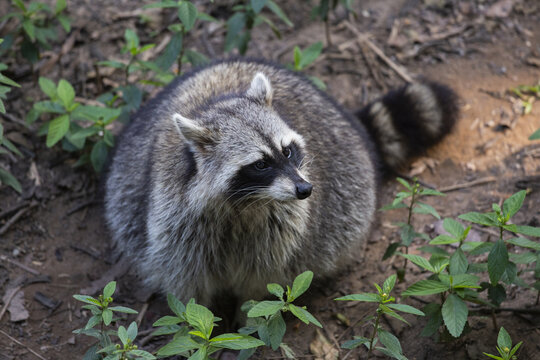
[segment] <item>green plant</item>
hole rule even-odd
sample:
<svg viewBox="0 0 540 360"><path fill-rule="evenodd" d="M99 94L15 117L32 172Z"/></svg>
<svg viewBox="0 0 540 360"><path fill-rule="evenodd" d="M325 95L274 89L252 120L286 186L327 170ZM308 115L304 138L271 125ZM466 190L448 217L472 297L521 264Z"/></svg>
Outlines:
<svg viewBox="0 0 540 360"><path fill-rule="evenodd" d="M113 300L112 296L116 289L116 282L112 281L107 284L103 290L103 294L99 295L97 299L91 296L85 295L72 295L75 299L86 304L82 308L90 311L92 315L84 328L72 331L76 334L81 334L93 337L98 339L98 343L92 346L86 353L84 358L114 360L137 359L156 359L153 355L143 350L139 350L133 343L137 335L138 330L135 322L132 322L127 329L121 326L116 330L104 329L119 319L113 318L115 312L131 314L136 314L138 311L122 306L110 306ZM111 336L119 337L121 344L112 343ZM94 328L99 324L99 329Z"/></svg>
<svg viewBox="0 0 540 360"><path fill-rule="evenodd" d="M182 64L188 62L195 66L203 65L209 62L208 58L204 55L191 49L186 49L184 45L184 40L186 36L194 27L197 20L212 21L217 21L215 18L203 12L198 11L197 7L190 1L163 0L159 2L147 5L143 8L173 8L177 9L177 15L180 23L171 24L168 28L172 35L170 40L160 57L156 59L155 64L161 72L166 72L176 60L177 64L177 74L182 74Z"/></svg>
<svg viewBox="0 0 540 360"><path fill-rule="evenodd" d="M512 348L512 341L510 336L506 330L501 326L498 336L497 341L497 350L501 356L496 356L491 354L483 353L485 355L491 358L499 360L517 360L517 356L515 354L519 348L522 344L522 340Z"/></svg>
<svg viewBox="0 0 540 360"><path fill-rule="evenodd" d="M247 312L248 320L246 326L238 331L245 334L252 334L256 332L261 340L275 351L280 347L287 353L292 353L292 351L287 345L282 342L286 329L286 325L282 313L289 312L306 324L313 324L319 327L322 327L321 323L310 313L303 307L297 306L292 303L309 288L313 278L313 273L310 271L306 271L296 277L293 283L292 288L286 285L286 292L281 285L273 283L268 284L267 288L270 294L276 296L279 300L257 302L252 300L247 302L242 306L242 310ZM243 351L240 358L245 359L252 355L254 351Z"/></svg>
<svg viewBox="0 0 540 360"><path fill-rule="evenodd" d="M485 305L492 309L498 307L506 297L506 289L500 281L508 285L513 283L525 287L529 287L520 277L516 263L528 265L538 261L538 253L526 252L509 256L507 246L518 246L539 251L540 247L538 243L521 237L507 239L503 238L504 231L540 237L540 228L510 224L510 220L522 206L526 191L520 191L504 201L502 210L497 204L493 205L494 212L484 213L472 212L458 216L461 219L483 225L499 228L499 237L495 243L465 241L471 227L464 228L460 223L452 219L445 219L442 226L450 235L443 234L430 241L430 245L419 248L431 254L429 261L422 256L405 254L401 255L431 274L428 279L419 281L408 287L402 296L422 296L440 294L440 303L434 301L423 308L429 319L422 333L423 337L434 335L443 323L452 337L460 337L466 326L469 313L466 301ZM466 256L475 256L489 251L487 263L469 262ZM488 271L490 283L480 282L480 277L472 274ZM441 247L453 243L459 243L458 248L451 254ZM479 292L488 290L488 301L479 297ZM496 323L495 313L492 313L495 327ZM526 271L535 271L537 268L533 268Z"/></svg>
<svg viewBox="0 0 540 360"><path fill-rule="evenodd" d="M528 114L532 111L532 107L535 99L540 99L540 81L535 85L531 86L527 85L520 85L509 90L518 97L522 101L523 105L523 114Z"/></svg>
<svg viewBox="0 0 540 360"><path fill-rule="evenodd" d="M330 11L335 11L338 4L342 4L347 10L355 14L352 8L352 0L320 0L319 5L313 8L312 13L312 17L318 17L324 22L325 26L325 33L328 47L333 43L331 41L329 25L329 15Z"/></svg>
<svg viewBox="0 0 540 360"><path fill-rule="evenodd" d="M121 109L114 109L106 107L83 105L75 100L75 91L68 81L61 79L56 86L50 79L40 77L39 84L42 91L48 96L49 100L35 103L32 109L27 115L27 123L33 123L43 114L48 114L56 116L37 131L41 135L47 135L46 144L50 148L62 140L63 149L69 151L82 151L83 153L76 165L80 165L90 162L97 172L101 171L106 160L109 149L114 146L114 135L106 128L121 114Z"/></svg>
<svg viewBox="0 0 540 360"><path fill-rule="evenodd" d="M4 63L0 63L0 109L0 113L5 114L6 112L5 107L2 99L6 99L6 94L11 91L11 87L20 87L20 85L15 82L1 73L2 71L7 70L8 66ZM0 38L0 44L4 43L4 39Z"/></svg>
<svg viewBox="0 0 540 360"><path fill-rule="evenodd" d="M47 4L39 2L31 2L27 7L22 0L12 0L12 5L16 10L0 18L0 22L12 18L17 19L18 24L13 33L6 35L6 41L4 45L0 47L0 55L11 47L15 41L16 37L22 34L24 38L20 46L20 50L23 57L33 64L39 60L40 53L40 49L50 49L49 41L57 39L57 35L55 22L57 22L63 27L66 32L70 32L70 20L64 13L66 6L66 0L57 0L54 11Z"/></svg>
<svg viewBox="0 0 540 360"><path fill-rule="evenodd" d="M211 337L216 322L221 320L213 315L213 313L205 307L198 304L192 299L185 305L177 299L171 293L167 297L169 306L175 315L162 317L152 325L161 327L152 334L157 335L175 334L173 340L158 350L157 355L162 357L164 356L181 355L193 360L204 359L209 359L210 355L223 348L237 350L253 349L264 344L262 341L244 334L234 333L228 333Z"/></svg>
<svg viewBox="0 0 540 360"><path fill-rule="evenodd" d="M296 71L302 71L306 68L310 66L316 60L320 54L322 50L323 46L321 42L317 42L302 50L297 46L295 46L294 51L294 62L292 67ZM317 77L313 76L307 76L316 86L322 90L326 90L326 85L322 80Z"/></svg>
<svg viewBox="0 0 540 360"><path fill-rule="evenodd" d="M439 214L433 207L425 203L418 201L421 196L444 196L446 195L435 190L421 187L417 179L413 179L414 183L412 185L404 179L398 177L397 180L407 190L398 192L395 198L391 204L384 206L379 210L384 211L403 208L408 208L407 223L400 222L396 224L400 229L400 234L401 242L390 243L383 256L383 260L387 259L394 255L399 248L405 247L405 254L408 254L410 244L416 238L421 238L428 241L430 240L426 234L416 232L412 224L412 219L413 213L429 214L440 220ZM409 257L405 256L405 261L403 267L397 271L399 281L404 281L408 258ZM406 199L409 199L407 204Z"/></svg>
<svg viewBox="0 0 540 360"><path fill-rule="evenodd" d="M0 185L4 184L9 186L19 193L23 192L21 186L18 180L8 171L0 166ZM21 157L23 156L20 152L7 137L4 136L3 131L3 127L0 123L0 155L8 154L10 152L14 153Z"/></svg>
<svg viewBox="0 0 540 360"><path fill-rule="evenodd" d="M356 336L355 338L344 343L342 347L348 349L353 349L363 344L367 347L368 351L367 359L369 359L374 349L378 350L384 354L393 358L400 359L407 359L403 354L399 339L388 331L382 328L380 321L383 315L387 315L395 318L407 324L410 324L400 315L396 311L422 316L426 315L423 312L411 306L403 304L395 304L395 298L389 294L393 289L397 279L397 275L392 275L384 281L382 288L377 284L374 284L377 289L378 293L364 293L348 295L335 299L342 301L356 301L377 303L376 316L368 318L367 321L375 320L370 338ZM384 347L374 347L379 340Z"/></svg>
<svg viewBox="0 0 540 360"><path fill-rule="evenodd" d="M227 34L225 40L225 51L228 52L236 47L242 55L246 53L251 37L251 32L253 28L263 23L267 23L277 37L281 38L280 31L272 21L267 16L260 14L265 7L271 11L282 21L291 28L293 25L281 8L273 0L245 0L244 4L240 4L233 7L234 14L227 20Z"/></svg>

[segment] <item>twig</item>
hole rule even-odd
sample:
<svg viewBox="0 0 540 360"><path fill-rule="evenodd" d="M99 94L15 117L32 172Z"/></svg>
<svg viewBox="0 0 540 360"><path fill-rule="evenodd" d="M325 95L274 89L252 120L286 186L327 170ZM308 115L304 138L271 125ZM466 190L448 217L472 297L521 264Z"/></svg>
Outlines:
<svg viewBox="0 0 540 360"><path fill-rule="evenodd" d="M448 186L439 188L438 190L442 192L448 192L465 188L497 181L498 180L496 177L490 176L488 177L482 178L472 181L465 183Z"/></svg>
<svg viewBox="0 0 540 360"><path fill-rule="evenodd" d="M98 202L94 199L90 199L75 206L69 210L66 214L66 216L69 216L76 212L81 210L86 207Z"/></svg>
<svg viewBox="0 0 540 360"><path fill-rule="evenodd" d="M19 210L13 217L6 222L2 228L0 228L0 235L2 235L20 218L29 210L37 206L39 204L36 202L34 202L27 207Z"/></svg>
<svg viewBox="0 0 540 360"><path fill-rule="evenodd" d="M137 326L140 326L143 318L146 313L149 306L149 303L147 302L146 301L139 313L136 319L136 322Z"/></svg>
<svg viewBox="0 0 540 360"><path fill-rule="evenodd" d="M346 27L358 37L360 41L364 42L376 54L391 68L403 79L408 82L413 82L412 78L403 67L397 64L385 55L374 43L370 41L366 35L359 32L349 21L344 22Z"/></svg>
<svg viewBox="0 0 540 360"><path fill-rule="evenodd" d="M29 203L27 202L23 202L21 203L16 205L0 213L0 219L10 215L18 210L27 206L28 206Z"/></svg>
<svg viewBox="0 0 540 360"><path fill-rule="evenodd" d="M38 358L42 360L48 360L36 352L26 345L20 342L16 339L12 337L8 334L6 333L2 330L0 330L0 333L7 337L12 341L25 348Z"/></svg>
<svg viewBox="0 0 540 360"><path fill-rule="evenodd" d="M21 263L14 260L9 259L8 257L4 255L0 255L0 260L2 260L12 264L34 275L41 275L41 273L40 272Z"/></svg>
<svg viewBox="0 0 540 360"><path fill-rule="evenodd" d="M6 298L5 304L1 311L0 312L0 321L1 321L7 309L15 295L20 291L21 287L19 286L20 287L16 287L7 299Z"/></svg>

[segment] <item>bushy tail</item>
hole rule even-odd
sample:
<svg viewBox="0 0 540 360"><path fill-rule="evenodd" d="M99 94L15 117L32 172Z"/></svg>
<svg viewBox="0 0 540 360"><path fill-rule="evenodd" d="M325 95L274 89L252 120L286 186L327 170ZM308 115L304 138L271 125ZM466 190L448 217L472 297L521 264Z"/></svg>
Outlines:
<svg viewBox="0 0 540 360"><path fill-rule="evenodd" d="M381 154L381 158L390 169L397 170L403 167L413 157L420 155L429 147L434 145L450 132L458 118L459 114L458 97L455 92L446 86L435 82L423 81L405 85L401 88L390 92L357 112L358 116L371 133Z"/></svg>

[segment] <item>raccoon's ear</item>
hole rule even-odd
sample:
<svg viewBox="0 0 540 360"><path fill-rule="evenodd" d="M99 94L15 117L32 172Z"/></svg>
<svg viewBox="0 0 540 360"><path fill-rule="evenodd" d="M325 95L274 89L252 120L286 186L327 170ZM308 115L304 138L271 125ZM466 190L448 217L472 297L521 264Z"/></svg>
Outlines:
<svg viewBox="0 0 540 360"><path fill-rule="evenodd" d="M271 105L272 101L273 94L273 90L269 80L263 73L259 72L254 76L251 82L250 87L245 95L269 106Z"/></svg>
<svg viewBox="0 0 540 360"><path fill-rule="evenodd" d="M208 145L212 145L216 140L215 134L214 134L208 129L199 125L194 121L177 113L173 115L173 121L180 135L191 145L201 149Z"/></svg>

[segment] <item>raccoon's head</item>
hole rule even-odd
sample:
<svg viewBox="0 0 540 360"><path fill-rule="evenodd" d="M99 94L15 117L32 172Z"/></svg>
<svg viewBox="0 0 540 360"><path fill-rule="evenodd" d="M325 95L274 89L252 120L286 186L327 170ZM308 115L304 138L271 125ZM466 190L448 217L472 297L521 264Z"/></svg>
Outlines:
<svg viewBox="0 0 540 360"><path fill-rule="evenodd" d="M216 99L199 110L194 119L189 119L179 114L174 115L173 120L178 130L187 143L196 164L199 179L208 179L213 193L220 193L228 199L236 200L240 198L263 198L282 201L307 198L311 195L312 186L307 179L305 144L303 138L288 126L272 107L273 90L269 80L263 73L257 73L252 80L248 90L244 93L224 96Z"/></svg>

